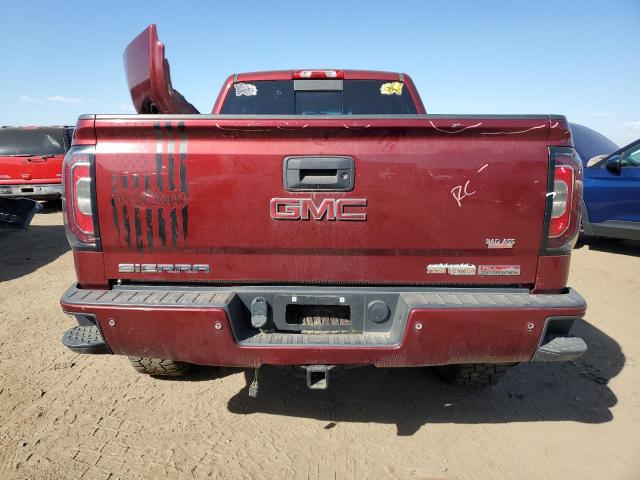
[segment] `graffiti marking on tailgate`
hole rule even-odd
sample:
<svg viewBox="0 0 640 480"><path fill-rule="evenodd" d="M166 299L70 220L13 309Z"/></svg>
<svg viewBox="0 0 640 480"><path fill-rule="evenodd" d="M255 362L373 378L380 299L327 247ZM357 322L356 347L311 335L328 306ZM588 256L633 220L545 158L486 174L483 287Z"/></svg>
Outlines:
<svg viewBox="0 0 640 480"><path fill-rule="evenodd" d="M487 132L480 132L481 135L512 135L525 133L547 127L547 123L529 128L524 130L516 131L507 131Z"/></svg>
<svg viewBox="0 0 640 480"><path fill-rule="evenodd" d="M458 207L461 207L462 205L461 201L465 198L473 195L478 192L468 190L470 182L470 180L467 180L464 185L459 185L450 190L452 194L457 203Z"/></svg>
<svg viewBox="0 0 640 480"><path fill-rule="evenodd" d="M464 184L458 185L451 189L451 193L454 199L456 200L458 207L462 207L462 200L467 197L471 196L477 193L477 190L470 191L470 186L471 179L468 179ZM476 172L477 175L487 168L489 164L485 163Z"/></svg>
<svg viewBox="0 0 640 480"><path fill-rule="evenodd" d="M445 130L436 126L433 121L429 121L430 125L436 130L443 133L451 134L455 134L460 133L468 129L480 127L482 124L482 122L477 123L477 124L465 126L463 127L461 123L456 123L452 125L453 128L462 127L457 130L449 131L450 130Z"/></svg>

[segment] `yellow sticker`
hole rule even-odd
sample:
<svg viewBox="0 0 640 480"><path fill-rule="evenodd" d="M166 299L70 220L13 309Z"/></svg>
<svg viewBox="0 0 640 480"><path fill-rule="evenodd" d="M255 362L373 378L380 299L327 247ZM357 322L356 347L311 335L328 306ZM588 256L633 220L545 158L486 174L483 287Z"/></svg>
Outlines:
<svg viewBox="0 0 640 480"><path fill-rule="evenodd" d="M398 95L402 95L403 82L392 82L386 83L381 85L380 90L381 95L391 95L395 94Z"/></svg>

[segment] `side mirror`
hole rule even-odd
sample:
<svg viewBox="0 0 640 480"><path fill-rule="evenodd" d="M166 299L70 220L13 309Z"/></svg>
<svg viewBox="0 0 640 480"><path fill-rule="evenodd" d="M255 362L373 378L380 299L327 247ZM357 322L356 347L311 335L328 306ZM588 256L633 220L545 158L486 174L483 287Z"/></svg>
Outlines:
<svg viewBox="0 0 640 480"><path fill-rule="evenodd" d="M617 175L621 174L621 160L620 155L612 155L612 156L608 158L605 165L607 169L608 170L613 173Z"/></svg>
<svg viewBox="0 0 640 480"><path fill-rule="evenodd" d="M601 167L602 165L602 161L608 156L605 154L603 155L599 155L595 156L588 160L586 167L588 168Z"/></svg>

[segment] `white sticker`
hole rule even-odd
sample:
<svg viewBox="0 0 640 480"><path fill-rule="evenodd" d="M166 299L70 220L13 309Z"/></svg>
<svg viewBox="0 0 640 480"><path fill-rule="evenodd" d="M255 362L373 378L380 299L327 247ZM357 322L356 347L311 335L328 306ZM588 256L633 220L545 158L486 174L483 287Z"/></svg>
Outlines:
<svg viewBox="0 0 640 480"><path fill-rule="evenodd" d="M520 265L480 265L478 268L478 274L485 276L496 276L500 275L511 276L516 276L520 275Z"/></svg>
<svg viewBox="0 0 640 480"><path fill-rule="evenodd" d="M448 264L431 264L427 266L427 273L430 274L443 274L447 273Z"/></svg>
<svg viewBox="0 0 640 480"><path fill-rule="evenodd" d="M257 88L255 85L246 83L234 83L235 92L236 96L257 96Z"/></svg>
<svg viewBox="0 0 640 480"><path fill-rule="evenodd" d="M433 264L427 265L427 274L444 274L448 273L450 275L476 275L476 266L472 264L448 264L444 263L442 264Z"/></svg>
<svg viewBox="0 0 640 480"><path fill-rule="evenodd" d="M471 264L454 264L448 266L448 271L450 275L476 275L476 266Z"/></svg>

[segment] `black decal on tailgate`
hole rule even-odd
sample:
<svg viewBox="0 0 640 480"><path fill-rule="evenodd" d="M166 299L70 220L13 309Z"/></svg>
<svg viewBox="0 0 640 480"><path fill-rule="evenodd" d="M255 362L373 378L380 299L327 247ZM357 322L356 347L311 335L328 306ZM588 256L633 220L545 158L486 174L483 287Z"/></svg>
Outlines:
<svg viewBox="0 0 640 480"><path fill-rule="evenodd" d="M168 172L168 180L169 190L172 191L175 189L174 180L175 169L174 158L174 148L175 144L173 136L173 131L171 123L167 123L166 127L168 139L167 144L167 150Z"/></svg>
<svg viewBox="0 0 640 480"><path fill-rule="evenodd" d="M135 248L139 250L156 245L167 247L168 228L170 231L170 241L173 248L183 243L186 247L189 228L187 161L188 138L184 121L177 124L167 123L153 123L155 139L152 151L142 156L136 155L135 162L130 161L132 155L123 155L118 174L111 176L111 197L110 201L115 233L120 242L130 248L134 242L132 235L135 231ZM137 167L135 172L128 171L132 164ZM157 221L157 233L154 225ZM164 215L168 213L169 219Z"/></svg>
<svg viewBox="0 0 640 480"><path fill-rule="evenodd" d="M130 223L127 206L125 205L122 210L123 212L123 217L125 236L125 241L127 245L127 247L131 247L130 228Z"/></svg>
<svg viewBox="0 0 640 480"><path fill-rule="evenodd" d="M114 197L112 197L111 200L111 205L113 218L114 226L115 227L117 236L120 237L120 231L119 218L118 211Z"/></svg>
<svg viewBox="0 0 640 480"><path fill-rule="evenodd" d="M163 208L159 208L158 211L158 221L159 235L162 246L165 247L166 245L166 228L165 221L163 213Z"/></svg>
<svg viewBox="0 0 640 480"><path fill-rule="evenodd" d="M186 245L186 241L188 233L188 205L185 205L182 209L182 228L183 238Z"/></svg>
<svg viewBox="0 0 640 480"><path fill-rule="evenodd" d="M140 215L140 210L136 207L134 210L134 220L136 239L136 246L137 250L141 250L143 246L142 239L142 225Z"/></svg>
<svg viewBox="0 0 640 480"><path fill-rule="evenodd" d="M171 232L172 246L175 248L177 245L177 239L178 235L177 228L178 230L177 223L177 217L176 208L172 209L170 213L171 227Z"/></svg>
<svg viewBox="0 0 640 480"><path fill-rule="evenodd" d="M179 154L179 173L180 177L181 189L182 193L187 194L186 162L187 139L184 122L178 122L178 128L180 137Z"/></svg>
<svg viewBox="0 0 640 480"><path fill-rule="evenodd" d="M152 209L148 208L146 210L146 219L147 237L147 241L149 249L153 249L153 214Z"/></svg>
<svg viewBox="0 0 640 480"><path fill-rule="evenodd" d="M156 181L158 189L162 192L163 190L162 169L163 165L163 137L160 125L159 123L154 123L154 130L156 134L156 152L155 159Z"/></svg>

